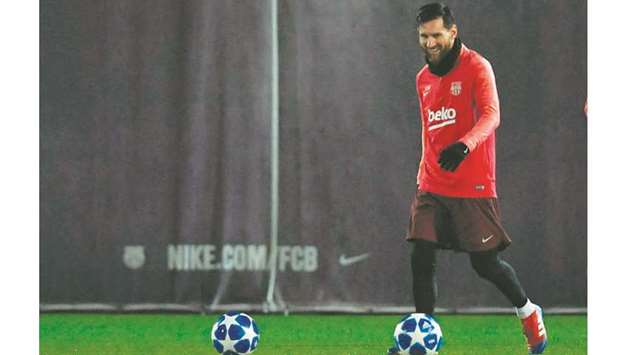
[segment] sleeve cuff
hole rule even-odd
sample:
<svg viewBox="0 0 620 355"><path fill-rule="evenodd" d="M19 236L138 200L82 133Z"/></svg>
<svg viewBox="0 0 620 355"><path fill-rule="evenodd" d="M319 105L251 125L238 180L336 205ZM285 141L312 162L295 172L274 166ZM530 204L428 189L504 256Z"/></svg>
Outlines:
<svg viewBox="0 0 620 355"><path fill-rule="evenodd" d="M458 141L466 145L470 153L471 152L475 149L476 146L471 140L467 139L465 137L461 139Z"/></svg>

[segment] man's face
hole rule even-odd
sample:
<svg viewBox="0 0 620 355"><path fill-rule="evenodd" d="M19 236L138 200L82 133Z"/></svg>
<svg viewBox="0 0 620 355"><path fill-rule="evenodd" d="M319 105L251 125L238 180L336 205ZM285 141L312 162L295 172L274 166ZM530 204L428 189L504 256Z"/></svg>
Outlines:
<svg viewBox="0 0 620 355"><path fill-rule="evenodd" d="M457 29L455 24L449 29L444 28L443 18L438 18L424 23L418 27L419 35L419 43L424 52L427 59L433 64L437 64L445 57L452 47L457 34Z"/></svg>

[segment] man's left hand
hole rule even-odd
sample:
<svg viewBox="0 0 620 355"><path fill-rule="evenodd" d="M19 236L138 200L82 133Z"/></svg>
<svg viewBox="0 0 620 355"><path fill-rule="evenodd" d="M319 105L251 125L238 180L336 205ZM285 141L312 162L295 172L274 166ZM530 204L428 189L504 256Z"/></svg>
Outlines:
<svg viewBox="0 0 620 355"><path fill-rule="evenodd" d="M455 143L450 145L440 152L440 156L438 162L442 169L453 172L457 169L460 164L469 153L469 149L464 143L460 142Z"/></svg>

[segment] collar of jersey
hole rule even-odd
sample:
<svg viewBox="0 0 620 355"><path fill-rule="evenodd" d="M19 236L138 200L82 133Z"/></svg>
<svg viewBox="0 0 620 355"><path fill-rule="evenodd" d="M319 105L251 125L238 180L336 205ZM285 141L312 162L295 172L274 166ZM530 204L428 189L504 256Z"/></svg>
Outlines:
<svg viewBox="0 0 620 355"><path fill-rule="evenodd" d="M435 75L439 76L443 76L447 74L455 65L461 51L462 44L460 38L457 37L454 42L453 46L446 56L436 65L431 64L425 57L425 59L428 65L430 72Z"/></svg>

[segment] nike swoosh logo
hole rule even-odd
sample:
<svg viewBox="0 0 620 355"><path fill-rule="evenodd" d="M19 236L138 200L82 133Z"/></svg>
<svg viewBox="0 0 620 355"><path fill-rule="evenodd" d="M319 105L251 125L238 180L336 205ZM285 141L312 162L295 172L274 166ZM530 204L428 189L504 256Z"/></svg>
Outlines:
<svg viewBox="0 0 620 355"><path fill-rule="evenodd" d="M486 238L483 238L482 241L483 244L488 242L488 241L494 237L494 235L491 235Z"/></svg>
<svg viewBox="0 0 620 355"><path fill-rule="evenodd" d="M343 254L340 255L339 260L340 265L344 266L348 266L355 263L362 261L366 259L370 256L370 253L366 253L364 254L363 254L351 257L347 257Z"/></svg>

